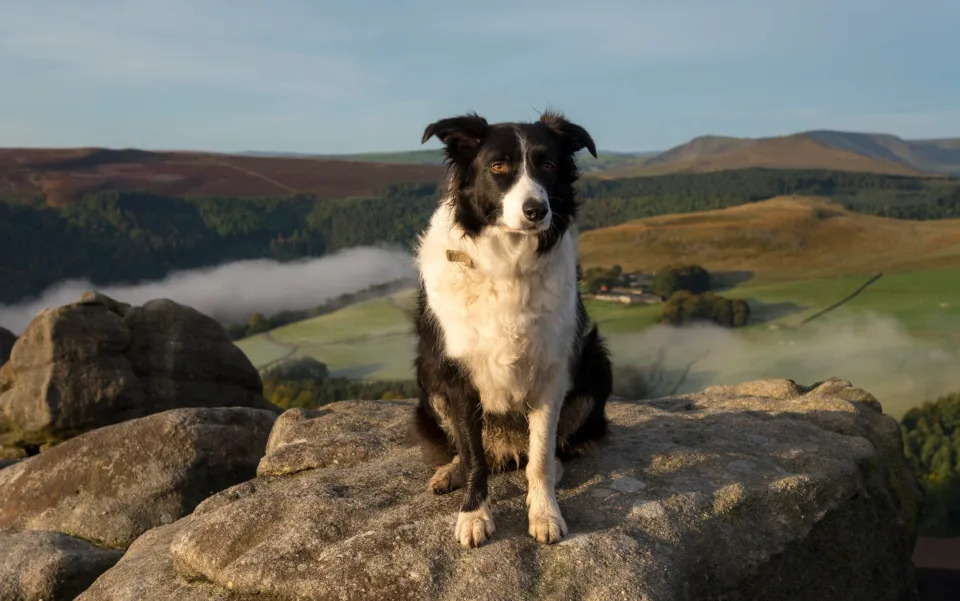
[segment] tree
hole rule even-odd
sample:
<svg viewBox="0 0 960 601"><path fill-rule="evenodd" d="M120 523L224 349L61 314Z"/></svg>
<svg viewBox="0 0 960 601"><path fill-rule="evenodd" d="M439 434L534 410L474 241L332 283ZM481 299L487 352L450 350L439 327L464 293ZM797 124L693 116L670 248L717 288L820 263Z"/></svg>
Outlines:
<svg viewBox="0 0 960 601"><path fill-rule="evenodd" d="M709 273L702 267L698 265L674 265L662 268L654 276L652 287L654 293L664 298L668 298L678 291L686 291L695 294L700 294L708 291L711 287Z"/></svg>
<svg viewBox="0 0 960 601"><path fill-rule="evenodd" d="M593 267L586 270L583 275L580 286L582 292L586 294L596 294L602 291L604 287L610 288L614 286L618 283L623 270L620 265L615 265L609 269L601 267Z"/></svg>
<svg viewBox="0 0 960 601"><path fill-rule="evenodd" d="M266 376L281 380L310 380L318 383L324 381L329 375L329 369L325 364L314 358L309 356L303 356L286 360L271 368L266 371Z"/></svg>
<svg viewBox="0 0 960 601"><path fill-rule="evenodd" d="M742 327L747 325L750 313L750 308L747 302L741 299L733 300L733 318L732 327Z"/></svg>
<svg viewBox="0 0 960 601"><path fill-rule="evenodd" d="M258 333L268 331L270 327L269 323L262 313L256 312L251 315L247 332L248 336Z"/></svg>
<svg viewBox="0 0 960 601"><path fill-rule="evenodd" d="M903 436L904 453L924 494L924 500L920 514L919 529L921 533L930 536L952 537L960 535L960 393L955 393L924 404L907 412L901 420L901 428Z"/></svg>
<svg viewBox="0 0 960 601"><path fill-rule="evenodd" d="M731 300L709 292L702 294L695 294L685 290L681 290L672 295L662 307L661 322L676 325L682 325L697 321L711 321L725 327L741 327L747 324L749 316L749 305L741 299Z"/></svg>

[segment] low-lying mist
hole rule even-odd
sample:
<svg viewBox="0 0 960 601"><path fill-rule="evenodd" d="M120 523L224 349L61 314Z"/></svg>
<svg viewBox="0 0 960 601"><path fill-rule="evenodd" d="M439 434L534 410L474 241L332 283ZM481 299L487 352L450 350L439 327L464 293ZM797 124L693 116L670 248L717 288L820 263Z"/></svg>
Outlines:
<svg viewBox="0 0 960 601"><path fill-rule="evenodd" d="M306 309L343 294L355 292L371 286L414 275L411 258L399 250L371 247L356 247L321 258L281 263L270 259L243 260L214 267L173 273L161 280L128 285L95 286L84 280L67 280L49 288L38 298L13 305L0 306L0 325L17 333L21 333L37 313L43 309L76 301L83 293L94 289L117 300L133 304L141 304L151 299L166 298L189 306L221 320L245 319L254 312L269 314L285 310Z"/></svg>
<svg viewBox="0 0 960 601"><path fill-rule="evenodd" d="M922 338L912 335L894 318L873 314L842 313L799 327L761 331L733 330L712 325L696 325L680 328L659 325L634 335L606 332L617 364L637 367L644 378L648 397L697 391L714 384L730 384L762 378L788 378L806 386L831 377L843 378L875 395L889 414L899 417L910 407L960 389L960 341L951 342L941 338Z"/></svg>

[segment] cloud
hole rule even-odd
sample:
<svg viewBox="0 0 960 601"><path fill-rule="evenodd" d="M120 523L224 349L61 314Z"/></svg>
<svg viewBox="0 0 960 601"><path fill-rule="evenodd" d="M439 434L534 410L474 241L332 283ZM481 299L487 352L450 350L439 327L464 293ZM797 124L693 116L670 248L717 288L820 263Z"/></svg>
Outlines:
<svg viewBox="0 0 960 601"><path fill-rule="evenodd" d="M8 306L0 305L0 325L20 333L40 310L76 301L84 292L95 289L122 302L138 305L155 298L168 298L223 320L244 319L254 312L269 314L284 310L306 309L345 293L355 292L373 285L413 276L414 272L410 257L402 252L372 247L359 247L321 258L284 263L264 259L239 261L211 268L172 273L162 280L131 285L93 286L89 282L76 280L65 281L50 288L38 299Z"/></svg>
<svg viewBox="0 0 960 601"><path fill-rule="evenodd" d="M783 329L764 332L725 329L712 325L697 325L681 328L659 325L635 335L608 334L617 364L637 366L645 373L651 396L694 392L715 384L732 384L756 379L785 378L807 385L833 377L840 377L876 395L887 412L898 417L910 407L960 389L960 348L937 340L914 337L895 318L873 314L840 313L797 329Z"/></svg>

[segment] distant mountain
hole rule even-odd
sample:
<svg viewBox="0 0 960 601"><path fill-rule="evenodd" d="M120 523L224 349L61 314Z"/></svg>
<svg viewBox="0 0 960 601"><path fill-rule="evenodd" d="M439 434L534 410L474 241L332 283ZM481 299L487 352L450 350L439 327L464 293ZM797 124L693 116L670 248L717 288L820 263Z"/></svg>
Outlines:
<svg viewBox="0 0 960 601"><path fill-rule="evenodd" d="M889 141L885 144L871 140L880 137L867 134L849 134L842 132L809 132L785 136L755 139L714 136L698 137L686 143L629 165L593 174L598 177L607 178L631 177L681 172L706 172L760 167L776 169L818 169L903 175L942 174L960 174L960 150L950 148L951 140L932 142L907 142L893 136L882 136Z"/></svg>
<svg viewBox="0 0 960 601"><path fill-rule="evenodd" d="M414 182L436 182L443 174L438 166L423 164L391 164L312 157L234 155L193 152L156 152L131 149L74 148L70 149L0 149L0 200L40 201L51 206L69 205L87 193L105 190L144 191L168 196L271 197L311 194L322 199L355 196L378 192L387 185Z"/></svg>
<svg viewBox="0 0 960 601"><path fill-rule="evenodd" d="M811 131L804 134L810 138L833 148L854 152L863 156L906 165L921 171L951 175L960 175L960 138L924 140L904 140L896 136L885 134L870 134L830 131Z"/></svg>

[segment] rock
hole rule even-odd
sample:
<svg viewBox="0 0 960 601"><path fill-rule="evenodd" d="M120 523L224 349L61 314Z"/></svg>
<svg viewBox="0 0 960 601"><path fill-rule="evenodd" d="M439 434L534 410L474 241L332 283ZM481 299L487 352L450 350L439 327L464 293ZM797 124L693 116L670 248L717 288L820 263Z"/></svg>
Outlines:
<svg viewBox="0 0 960 601"><path fill-rule="evenodd" d="M17 338L12 332L1 327L0 328L0 365L2 365L8 360L10 353Z"/></svg>
<svg viewBox="0 0 960 601"><path fill-rule="evenodd" d="M406 409L399 411L391 418L386 417L381 409L396 406L385 401L372 406L369 402L344 401L332 404L318 411L292 409L281 414L270 433L264 457L258 467L258 475L284 475L306 470L331 466L346 467L365 462L389 449L397 449L408 441ZM328 418L335 413L336 419Z"/></svg>
<svg viewBox="0 0 960 601"><path fill-rule="evenodd" d="M191 408L173 410L90 431L0 471L0 528L47 530L69 534L106 547L124 548L148 529L172 522L189 513L203 500L214 493L253 477L276 414L270 411L245 408Z"/></svg>
<svg viewBox="0 0 960 601"><path fill-rule="evenodd" d="M244 406L272 408L262 397L262 384L259 374L239 348L230 340L222 326L214 320L193 309L168 300L153 300L140 307L132 307L124 314L124 323L130 328L132 340L125 354L144 386L146 394L152 405L160 410L182 406Z"/></svg>
<svg viewBox="0 0 960 601"><path fill-rule="evenodd" d="M200 580L188 582L180 578L175 571L169 551L170 541L189 521L189 517L170 525L162 526L150 530L134 542L116 565L92 584L84 593L77 597L77 601L144 601L149 600L180 601L256 601L251 598L235 594L228 590Z"/></svg>
<svg viewBox="0 0 960 601"><path fill-rule="evenodd" d="M165 300L152 301L135 308L98 294L87 294L78 302L42 312L31 323L14 348L8 363L0 371L0 447L43 448L91 429L178 407L244 406L277 410L262 397L262 385L257 371L214 320L190 308Z"/></svg>
<svg viewBox="0 0 960 601"><path fill-rule="evenodd" d="M70 601L86 589L101 574L116 563L122 555L122 551L98 548L88 542L59 533L30 531L20 532L0 531L0 599L7 600L40 601Z"/></svg>
<svg viewBox="0 0 960 601"><path fill-rule="evenodd" d="M807 390L787 381L770 381L647 402L611 401L609 439L568 464L557 495L571 532L559 545L539 545L527 535L524 474L516 472L491 477L497 531L491 544L465 551L454 539L453 528L461 495L434 496L426 490L430 472L402 431L413 402L338 402L315 412L289 412L278 420L256 477L201 502L192 515L145 535L81 597L84 601L159 598L183 600L547 598L551 599L744 600L915 600L911 555L919 494L901 450L897 422L877 411L876 399L845 382L833 380Z"/></svg>

